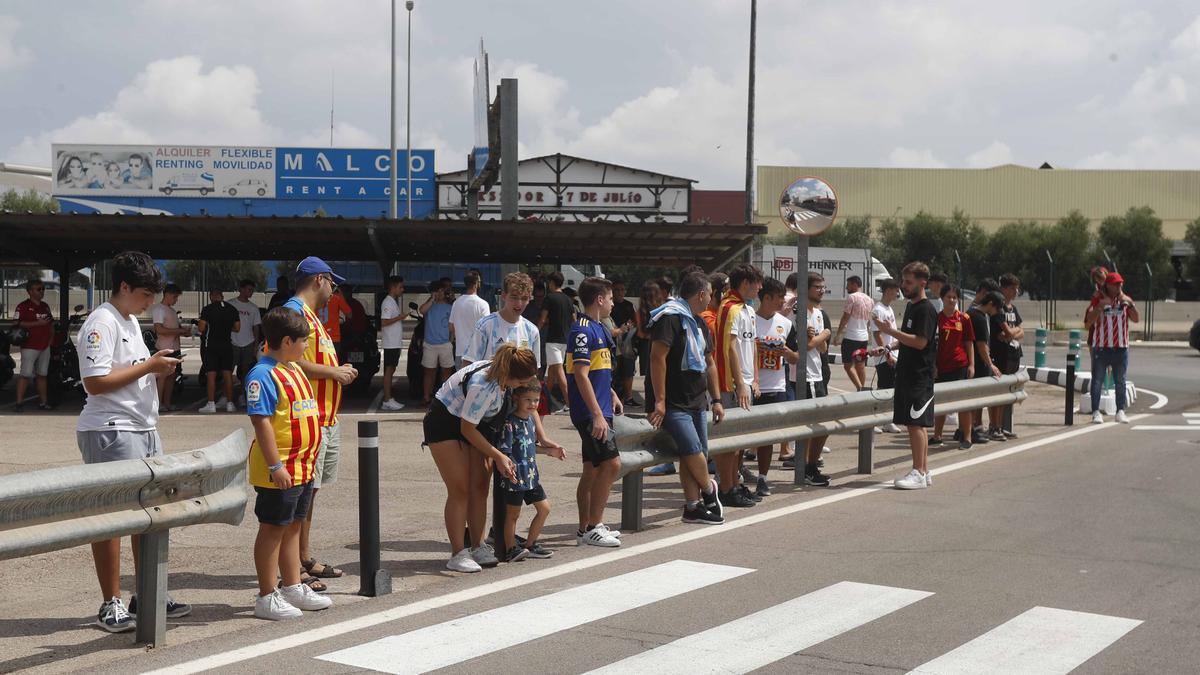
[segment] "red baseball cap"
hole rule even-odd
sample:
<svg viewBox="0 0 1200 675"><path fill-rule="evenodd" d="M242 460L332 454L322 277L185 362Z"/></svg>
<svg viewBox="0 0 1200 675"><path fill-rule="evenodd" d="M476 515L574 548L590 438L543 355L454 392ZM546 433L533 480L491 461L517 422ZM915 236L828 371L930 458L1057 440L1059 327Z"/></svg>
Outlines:
<svg viewBox="0 0 1200 675"><path fill-rule="evenodd" d="M1120 274L1116 272L1111 272L1106 276L1105 281L1106 284L1124 284L1124 279Z"/></svg>

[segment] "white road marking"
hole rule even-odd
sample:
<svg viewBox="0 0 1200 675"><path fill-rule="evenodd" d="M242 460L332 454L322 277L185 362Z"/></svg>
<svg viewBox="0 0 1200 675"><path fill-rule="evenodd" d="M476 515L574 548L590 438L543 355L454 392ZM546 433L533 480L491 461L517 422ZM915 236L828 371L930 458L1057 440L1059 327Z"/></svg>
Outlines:
<svg viewBox="0 0 1200 675"><path fill-rule="evenodd" d="M1185 412L1181 414L1185 417L1200 417L1200 412Z"/></svg>
<svg viewBox="0 0 1200 675"><path fill-rule="evenodd" d="M1200 426L1195 426L1190 424L1186 425L1137 425L1132 427L1132 430L1139 431L1200 431Z"/></svg>
<svg viewBox="0 0 1200 675"><path fill-rule="evenodd" d="M945 675L991 673L1013 673L1051 675L1070 672L1142 623L1138 620L1043 607L1035 607L975 639L915 669L913 673Z"/></svg>
<svg viewBox="0 0 1200 675"><path fill-rule="evenodd" d="M449 593L317 628L169 666L153 672L181 675L206 671L253 659L440 608L485 597L491 594L522 587L599 566L676 546L843 501L872 494L893 487L892 481L887 480L857 488L841 490L834 494L729 520L724 525L693 529L656 540L617 549L517 576ZM1068 431L933 469L940 475L996 460L1079 436L1110 428L1111 424L1081 426ZM1147 418L1149 414L1131 415L1131 421Z"/></svg>
<svg viewBox="0 0 1200 675"><path fill-rule="evenodd" d="M382 403L383 393L382 388L368 408L365 414L376 414L381 403Z"/></svg>
<svg viewBox="0 0 1200 675"><path fill-rule="evenodd" d="M537 639L750 573L752 569L678 560L535 598L316 657L325 661L391 673L425 673Z"/></svg>
<svg viewBox="0 0 1200 675"><path fill-rule="evenodd" d="M1160 393L1140 387L1136 387L1136 390L1156 397L1157 401L1149 406L1149 409L1154 410L1160 409L1164 407L1168 404L1168 397Z"/></svg>
<svg viewBox="0 0 1200 675"><path fill-rule="evenodd" d="M696 672L743 673L758 669L884 616L934 594L928 592L851 582L841 582L767 609L622 660L593 671L589 674L652 673L656 675L689 675Z"/></svg>

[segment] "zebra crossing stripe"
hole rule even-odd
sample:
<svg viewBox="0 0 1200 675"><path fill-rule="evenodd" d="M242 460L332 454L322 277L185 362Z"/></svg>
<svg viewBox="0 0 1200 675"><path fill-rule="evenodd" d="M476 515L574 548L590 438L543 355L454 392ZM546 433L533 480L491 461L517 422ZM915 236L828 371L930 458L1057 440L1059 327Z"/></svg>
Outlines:
<svg viewBox="0 0 1200 675"><path fill-rule="evenodd" d="M325 661L390 673L423 673L452 665L715 584L753 572L747 568L678 560L531 599L316 657Z"/></svg>
<svg viewBox="0 0 1200 675"><path fill-rule="evenodd" d="M841 582L739 619L681 639L592 671L590 675L625 673L653 673L657 675L688 675L697 672L745 673L765 666L872 621L932 595L928 592L852 582Z"/></svg>
<svg viewBox="0 0 1200 675"><path fill-rule="evenodd" d="M1069 673L1143 622L1132 619L1043 607L1035 607L971 641L915 669L911 673L947 675L957 674L1008 673L1051 675Z"/></svg>

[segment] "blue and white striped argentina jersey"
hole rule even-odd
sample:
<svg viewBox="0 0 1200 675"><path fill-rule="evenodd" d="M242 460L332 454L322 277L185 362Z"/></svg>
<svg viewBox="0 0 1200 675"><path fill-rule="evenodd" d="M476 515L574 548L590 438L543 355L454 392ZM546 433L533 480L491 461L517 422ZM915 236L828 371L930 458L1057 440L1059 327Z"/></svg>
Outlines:
<svg viewBox="0 0 1200 675"><path fill-rule="evenodd" d="M537 326L523 317L519 317L517 323L509 323L497 311L483 317L476 323L470 344L462 358L472 362L491 359L502 344L510 343L520 348L530 349L541 366L540 336Z"/></svg>
<svg viewBox="0 0 1200 675"><path fill-rule="evenodd" d="M451 414L476 425L483 419L497 414L503 405L505 390L501 383L487 380L487 374L491 367L480 367L474 364L457 371L448 378L439 389L436 395L437 400L444 404ZM465 395L462 386L463 376L470 373Z"/></svg>

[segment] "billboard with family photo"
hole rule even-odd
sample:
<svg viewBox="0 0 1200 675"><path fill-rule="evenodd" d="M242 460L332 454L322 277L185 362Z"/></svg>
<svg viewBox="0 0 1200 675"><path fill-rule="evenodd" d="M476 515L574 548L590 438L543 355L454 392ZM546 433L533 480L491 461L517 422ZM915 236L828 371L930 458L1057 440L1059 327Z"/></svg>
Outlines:
<svg viewBox="0 0 1200 675"><path fill-rule="evenodd" d="M254 199L275 197L275 148L255 147L157 145L56 145L52 147L53 195L98 196L236 197Z"/></svg>

